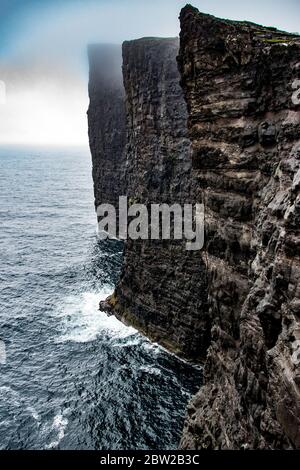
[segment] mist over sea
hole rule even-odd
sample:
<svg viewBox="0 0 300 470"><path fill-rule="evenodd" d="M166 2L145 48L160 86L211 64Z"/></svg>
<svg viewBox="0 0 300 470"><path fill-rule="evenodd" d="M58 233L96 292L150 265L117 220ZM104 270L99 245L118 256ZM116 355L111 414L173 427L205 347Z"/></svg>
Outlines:
<svg viewBox="0 0 300 470"><path fill-rule="evenodd" d="M123 247L121 243L97 240L89 150L85 147L76 149L0 147L0 341L5 350L5 360L0 361L0 449L176 449L180 437L187 400L198 390L201 379L201 372L151 343L132 328L126 327L116 319L98 311L99 301L111 293L119 272Z"/></svg>

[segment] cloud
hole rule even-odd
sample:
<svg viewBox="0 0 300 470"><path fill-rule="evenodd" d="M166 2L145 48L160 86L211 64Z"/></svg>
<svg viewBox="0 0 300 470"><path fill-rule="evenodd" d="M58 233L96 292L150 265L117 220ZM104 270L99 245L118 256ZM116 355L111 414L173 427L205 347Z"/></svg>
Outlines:
<svg viewBox="0 0 300 470"><path fill-rule="evenodd" d="M87 127L86 112L88 105L87 85L86 80L81 74L59 63L46 63L42 61L28 59L28 64L16 63L5 65L0 65L0 77L5 85L6 93L6 99L0 103L0 143L21 143L82 144L87 143Z"/></svg>
<svg viewBox="0 0 300 470"><path fill-rule="evenodd" d="M178 28L176 15L172 17L170 31L165 30L168 23L156 14L162 11L159 1L153 0L152 6L145 2L116 0L118 1L103 1L69 2L29 10L15 22L15 36L0 64L0 80L5 81L7 92L6 105L0 105L0 142L29 143L68 143L72 144L87 143L87 127L86 112L88 105L88 89L87 44L93 42L111 42L120 43L125 39L147 34L166 34Z"/></svg>
<svg viewBox="0 0 300 470"><path fill-rule="evenodd" d="M10 13L7 20L9 27L9 36L4 37L5 47L1 47L0 37L0 78L6 85L6 104L0 104L0 142L31 143L87 143L86 111L88 106L87 87L88 75L86 50L88 43L120 43L124 40L145 36L174 36L179 34L178 14L181 8L187 2L179 0L153 0L149 1L135 0L47 0L40 2L32 1L27 2L10 2ZM251 8L237 0L222 2L215 0L196 0L191 3L203 11L223 17L230 17L236 19L246 19L289 30L295 30L299 15L299 2L295 0L287 0L283 5L281 0L252 0ZM19 6L13 15L13 3Z"/></svg>
<svg viewBox="0 0 300 470"><path fill-rule="evenodd" d="M62 85L57 85L52 82L41 82L37 85L24 88L14 88L13 91L8 91L5 104L0 105L0 142L5 143L9 143L28 144L33 143L46 144L82 144L87 143L87 126L85 110L87 109L87 98L81 88L71 87L65 90Z"/></svg>

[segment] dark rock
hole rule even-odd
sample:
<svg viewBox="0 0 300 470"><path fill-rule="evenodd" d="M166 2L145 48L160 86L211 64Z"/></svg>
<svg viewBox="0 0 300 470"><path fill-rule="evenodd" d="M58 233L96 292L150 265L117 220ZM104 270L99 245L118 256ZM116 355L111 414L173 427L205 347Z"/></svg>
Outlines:
<svg viewBox="0 0 300 470"><path fill-rule="evenodd" d="M125 114L125 96L122 78L122 51L120 45L91 45L88 50L90 71L89 76L89 91L90 103L88 111L88 118L89 140L93 166L93 174L95 201L96 208L103 203L112 204L118 208L118 197L125 194L125 187L124 176L126 135Z"/></svg>
<svg viewBox="0 0 300 470"><path fill-rule="evenodd" d="M108 300L102 300L104 301L100 301L99 306L99 310L105 313L109 316L113 315L113 308L111 304L110 304Z"/></svg>
<svg viewBox="0 0 300 470"><path fill-rule="evenodd" d="M127 197L148 205L152 203L190 203L193 196L192 166L187 127L187 112L182 90L179 83L180 79L176 59L179 48L179 40L175 38L160 39L156 38L146 38L123 43L123 73L126 96L127 124L126 169ZM189 358L203 358L209 342L210 328L206 315L199 316L199 309L205 312L206 292L206 268L198 252L185 251L185 241L139 241L125 243L124 260L121 276L115 292L119 307L117 314L120 318L134 319L134 324L146 334L163 345Z"/></svg>
<svg viewBox="0 0 300 470"><path fill-rule="evenodd" d="M275 145L276 143L276 135L277 135L276 131L276 127L271 123L267 121L264 121L259 125L258 130L259 141L261 144L266 146L271 145Z"/></svg>
<svg viewBox="0 0 300 470"><path fill-rule="evenodd" d="M187 252L181 241L126 241L122 272L113 295L101 304L100 308L131 324L168 348L191 359L205 359L204 384L189 405L180 447L184 449L250 449L300 448L300 401L299 378L300 327L299 323L300 269L299 223L300 219L300 183L299 108L291 99L293 81L299 72L300 52L300 37L249 23L223 20L202 13L189 5L181 11L180 48L177 67L178 40L149 38L123 43L123 74L125 94L118 69L118 80L107 79L114 70L113 64L99 68L96 58L91 61L89 121L96 203L115 201L118 195L126 193L131 201L149 203L203 202L205 206L206 244L202 252Z"/></svg>
<svg viewBox="0 0 300 470"><path fill-rule="evenodd" d="M123 46L123 75L125 94L119 79L111 82L107 77L111 73L119 77L121 66L117 74L114 67L119 53L117 48L112 50L113 61L105 61L105 67L100 66L103 62L103 49L91 49L95 55L90 53L90 96L91 102L89 112L90 142L93 158L93 169L96 203L104 202L115 203L116 197L125 193L130 201L147 204L156 203L189 203L197 196L193 194L192 162L187 127L187 110L181 87L176 58L179 48L179 40L175 38L164 39L154 38L145 38L140 40L125 42ZM185 251L185 241L133 241L125 242L122 273L114 294L116 300L114 314L123 321L132 324L154 340L190 359L203 359L209 343L210 327L206 313L206 268L198 252ZM116 127L122 130L115 141L114 136ZM107 311L111 300L101 306ZM124 139L126 127L127 131L126 148ZM203 315L199 317L199 310L203 310Z"/></svg>
<svg viewBox="0 0 300 470"><path fill-rule="evenodd" d="M202 187L207 204L206 213L208 288L209 309L212 325L211 341L205 366L205 383L189 406L193 413L187 416L180 447L185 449L300 448L300 401L299 378L300 330L299 317L300 278L299 237L299 156L295 157L299 143L299 111L297 117L291 102L291 84L300 59L300 42L299 37L249 24L222 20L200 13L188 5L180 12L181 28L179 63L189 114L189 133L194 151L197 156L208 140L214 143L215 155L228 154L228 159L216 158L193 160L194 174ZM210 127L203 127L203 118L210 119ZM207 161L212 162L207 173ZM238 181L247 182L244 188ZM230 172L230 182L225 176ZM246 135L245 128L252 131Z"/></svg>

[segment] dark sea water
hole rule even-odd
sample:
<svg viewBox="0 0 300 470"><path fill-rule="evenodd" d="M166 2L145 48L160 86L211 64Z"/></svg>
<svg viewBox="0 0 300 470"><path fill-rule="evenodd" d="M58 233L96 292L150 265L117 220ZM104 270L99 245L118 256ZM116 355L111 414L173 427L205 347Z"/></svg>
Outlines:
<svg viewBox="0 0 300 470"><path fill-rule="evenodd" d="M169 354L114 318L98 311L98 302L112 291L120 268L122 245L117 242L105 242L97 239L93 200L90 158L88 149L44 149L0 148L0 338L6 349L6 364L3 353L0 368L0 449L173 449L178 445L187 401L197 389L201 380L200 371Z"/></svg>

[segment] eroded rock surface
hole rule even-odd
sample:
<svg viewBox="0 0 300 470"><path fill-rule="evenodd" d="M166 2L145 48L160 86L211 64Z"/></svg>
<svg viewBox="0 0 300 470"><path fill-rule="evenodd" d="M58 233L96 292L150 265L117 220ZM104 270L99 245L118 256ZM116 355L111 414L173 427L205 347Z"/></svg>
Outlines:
<svg viewBox="0 0 300 470"><path fill-rule="evenodd" d="M109 79L113 65L91 68L90 87L89 132L93 161L96 203L115 202L118 195L127 194L130 202L152 203L201 202L205 203L206 243L202 252L187 252L182 242L129 240L125 244L123 269L114 294L100 306L136 327L170 349L193 359L205 359L204 385L188 406L188 411L180 447L185 448L239 449L244 448L300 448L300 294L299 290L300 152L299 131L300 45L297 36L245 22L233 22L202 14L188 5L182 10L179 64L180 76L177 68L178 40L149 38L127 42L123 46L123 87L120 69L117 81Z"/></svg>
<svg viewBox="0 0 300 470"><path fill-rule="evenodd" d="M192 190L190 142L187 133L187 116L186 105L179 82L179 74L176 59L178 53L179 43L178 39L146 38L123 43L123 73L126 97L127 131L126 158L126 180L129 203L142 203L148 206L152 203L190 203ZM124 321L134 325L149 337L172 350L191 358L203 357L209 342L209 329L205 315L199 315L200 310L206 311L204 304L206 300L206 277L204 271L205 267L198 252L186 251L184 241L156 240L145 241L139 240L128 240L125 245L123 268L120 280L110 301L114 308L116 315Z"/></svg>
<svg viewBox="0 0 300 470"><path fill-rule="evenodd" d="M221 20L198 12L195 8L188 6L182 9L179 64L189 115L189 133L192 143L193 174L202 190L206 208L206 244L203 256L207 264L209 313L212 323L212 339L205 365L205 384L190 404L181 443L181 448L300 448L300 442L300 299L300 252L299 225L300 217L299 174L300 144L299 140L300 114L294 90L300 71L300 44L299 37L250 24Z"/></svg>

